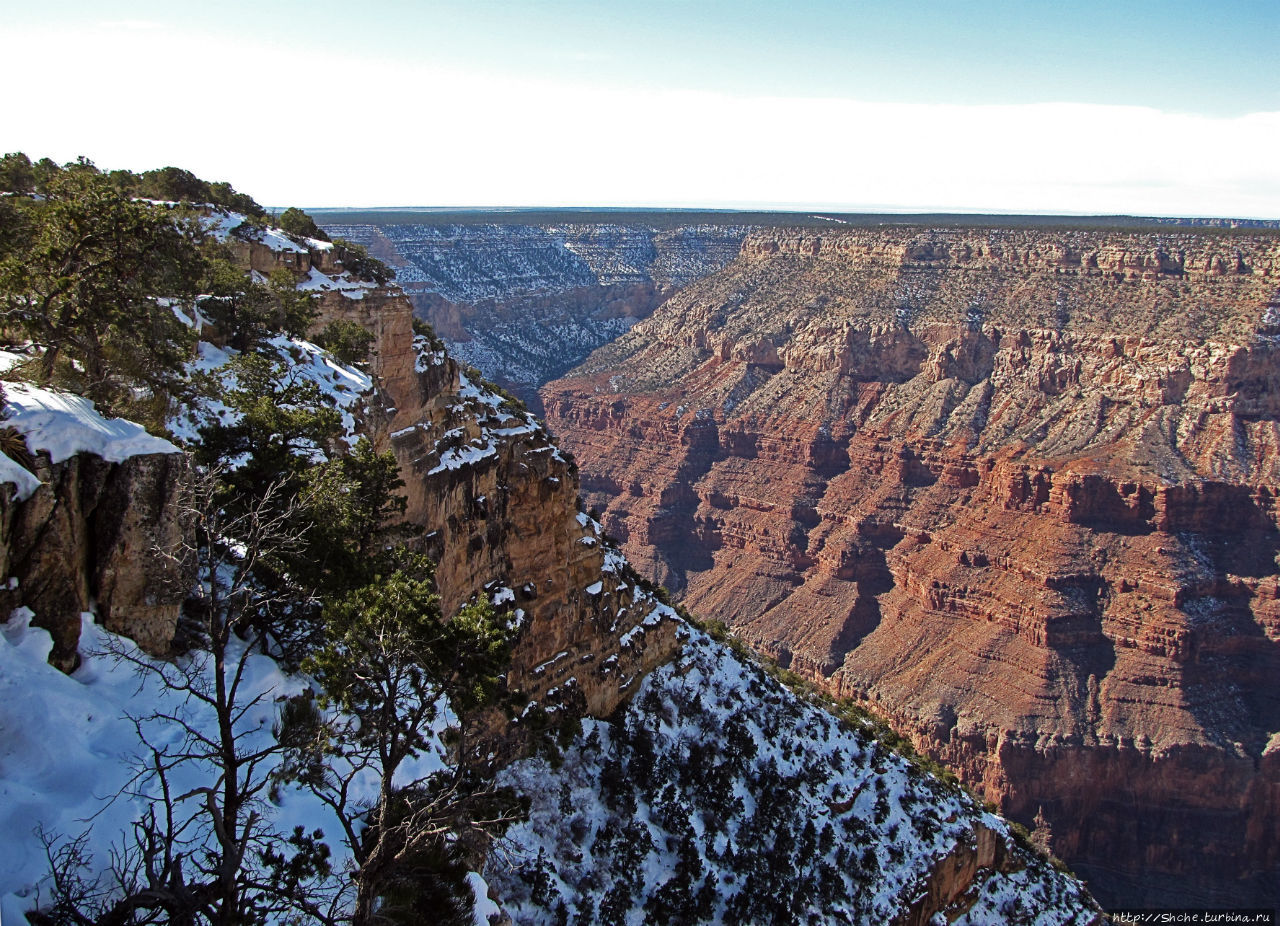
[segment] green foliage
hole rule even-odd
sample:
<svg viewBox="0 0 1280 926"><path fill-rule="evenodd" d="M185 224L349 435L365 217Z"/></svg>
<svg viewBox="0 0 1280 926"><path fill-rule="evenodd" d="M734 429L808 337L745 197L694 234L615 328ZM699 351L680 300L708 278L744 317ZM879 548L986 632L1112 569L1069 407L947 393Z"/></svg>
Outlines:
<svg viewBox="0 0 1280 926"><path fill-rule="evenodd" d="M308 888L329 877L332 872L330 847L323 841L324 833L320 829L307 834L302 826L297 826L289 836L275 845L268 845L262 853L261 863L266 872L271 893L290 898L305 897Z"/></svg>
<svg viewBox="0 0 1280 926"><path fill-rule="evenodd" d="M341 433L341 416L316 383L292 375L288 364L262 353L243 353L231 359L226 368L234 385L227 389L213 377L198 378L203 389L238 414L233 424L214 419L200 429L202 441L195 451L197 461L208 466L243 457L243 464L224 475L228 488L247 498L254 498L267 486L283 479L286 497L296 497L302 488L305 474L317 461L327 458L329 448Z"/></svg>
<svg viewBox="0 0 1280 926"><path fill-rule="evenodd" d="M277 321L275 308L269 291L265 285L250 280L242 269L227 256L219 253L210 260L203 287L205 294L199 301L199 311L226 337L228 345L238 351L247 351L257 346L270 335Z"/></svg>
<svg viewBox="0 0 1280 926"><path fill-rule="evenodd" d="M373 923L379 906L395 909L394 921L418 922L442 890L449 895L458 882L447 867L430 862L448 842L444 835L466 825L487 830L515 818L523 811L508 792L492 789L465 764L403 785L396 776L405 761L427 749L443 695L460 715L494 702L502 686L501 674L508 662L509 644L488 603L470 603L451 620L443 621L430 560L399 547L390 559L394 570L325 604L325 641L302 664L323 688L324 718L314 724L300 709L290 712L305 727L300 734L287 734L294 753L288 764L298 779L336 812L357 866L352 875L357 893L352 921L358 924ZM373 769L380 792L373 802L355 796L352 785L366 769Z"/></svg>
<svg viewBox="0 0 1280 926"><path fill-rule="evenodd" d="M467 713L496 703L505 687L501 677L509 661L510 645L505 628L497 621L492 607L486 600L468 602L448 623L448 632L442 642L452 673L444 675L444 687L457 712Z"/></svg>
<svg viewBox="0 0 1280 926"><path fill-rule="evenodd" d="M412 319L412 328L415 336L426 338L430 347L433 351L437 351L444 350L446 346L444 342L437 334L432 326L425 320L420 318L415 315Z"/></svg>
<svg viewBox="0 0 1280 926"><path fill-rule="evenodd" d="M291 272L284 268L277 268L271 272L266 285L276 308L279 330L295 338L305 337L316 318L317 312L318 293L298 290L297 281Z"/></svg>
<svg viewBox="0 0 1280 926"><path fill-rule="evenodd" d="M209 204L255 217L265 217L265 210L248 195L236 192L229 183L205 181L186 170L170 166L137 174L127 170L112 171L109 177L123 193L133 197L198 204Z"/></svg>
<svg viewBox="0 0 1280 926"><path fill-rule="evenodd" d="M304 548L292 564L291 571L310 586L326 594L341 593L372 581L377 574L394 568L394 545L418 529L398 522L406 507L406 500L398 492L404 485L395 456L389 451L377 453L368 439L362 437L350 453L338 456L307 471L303 478L301 515L305 518Z"/></svg>
<svg viewBox="0 0 1280 926"><path fill-rule="evenodd" d="M44 198L18 199L10 205L15 227L0 240L0 325L37 342L44 350L36 375L41 383L57 382L88 395L106 412L127 413L154 402L162 407L142 416L154 424L168 398L182 392L183 364L191 352L194 336L169 307L169 300L192 300L205 265L196 243L201 233L194 221L185 221L168 209L130 199L88 162L80 162L42 178L42 165L32 167ZM22 174L22 159L10 156L8 174Z"/></svg>
<svg viewBox="0 0 1280 926"><path fill-rule="evenodd" d="M336 320L328 324L314 339L315 343L331 352L340 364L351 366L368 361L373 343L376 339L374 334L362 325L348 320Z"/></svg>
<svg viewBox="0 0 1280 926"><path fill-rule="evenodd" d="M316 316L316 294L298 291L293 275L284 268L274 269L265 283L249 278L222 244L207 246L207 269L202 289L206 295L198 302L201 313L221 331L232 348L242 352L257 348L269 337L282 332L294 337L303 337Z"/></svg>
<svg viewBox="0 0 1280 926"><path fill-rule="evenodd" d="M478 368L467 365L463 371L468 379L481 388L497 395L502 399L499 407L514 415L521 416L529 414L527 407L522 400L501 386L485 378ZM559 453L571 464L571 468L576 468L572 453L562 448Z"/></svg>
<svg viewBox="0 0 1280 926"><path fill-rule="evenodd" d="M283 211L276 220L278 227L289 234L304 238L310 238L325 241L330 240L327 234L317 226L313 218L301 209L295 207L291 207Z"/></svg>
<svg viewBox="0 0 1280 926"><path fill-rule="evenodd" d="M305 664L337 707L356 716L377 717L382 730L369 723L361 736L389 736L392 752L415 753L425 745L426 722L434 718L434 699L443 690L460 714L491 703L501 688L499 677L510 653L505 633L486 602L466 604L452 620L443 621L434 584L434 569L429 559L400 549L395 570L325 606L327 641Z"/></svg>
<svg viewBox="0 0 1280 926"><path fill-rule="evenodd" d="M334 239L337 258L344 268L357 278L382 285L386 284L395 278L395 273L380 260L371 256L363 245L341 238Z"/></svg>
<svg viewBox="0 0 1280 926"><path fill-rule="evenodd" d="M644 591L665 605L672 606L673 600L669 590L664 586L650 580L636 571L630 564L626 563L624 567L624 573L626 578L630 583ZM701 628L701 625L695 619L690 621Z"/></svg>
<svg viewBox="0 0 1280 926"><path fill-rule="evenodd" d="M405 509L398 464L390 452L377 453L368 439L361 439L348 451L343 444L341 416L316 382L295 375L289 363L264 351L238 354L216 376L204 375L197 380L209 396L236 413L226 419L212 414L200 429L201 439L193 451L198 463L209 468L233 461L221 474L221 498L230 511L248 510L270 490L272 511L286 512L296 542L288 549L260 558L259 580L274 585L289 585L307 596L341 596L392 568L390 548L412 535L415 529L398 522ZM276 613L258 630L278 642L285 658L302 658L293 651L311 637L305 613Z"/></svg>
<svg viewBox="0 0 1280 926"><path fill-rule="evenodd" d="M472 926L473 895L466 877L469 871L464 851L458 843L439 838L421 846L412 847L393 876L388 878L379 893L378 922L408 926L430 923L434 926Z"/></svg>
<svg viewBox="0 0 1280 926"><path fill-rule="evenodd" d="M35 191L36 183L36 175L34 167L28 156L21 152L7 153L0 160L0 192L31 193Z"/></svg>

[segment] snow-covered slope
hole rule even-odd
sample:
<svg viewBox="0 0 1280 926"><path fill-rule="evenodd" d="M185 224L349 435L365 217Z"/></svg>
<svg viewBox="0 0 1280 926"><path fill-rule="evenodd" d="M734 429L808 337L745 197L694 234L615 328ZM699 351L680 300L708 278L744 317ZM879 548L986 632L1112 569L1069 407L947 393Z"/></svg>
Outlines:
<svg viewBox="0 0 1280 926"><path fill-rule="evenodd" d="M982 810L968 795L923 773L872 738L790 693L763 670L691 627L681 657L647 677L622 715L612 722L588 720L564 756L530 758L506 769L502 779L533 800L529 821L511 829L489 857L488 882L517 924L706 922L711 923L889 923L925 902L947 864L981 842L993 848L972 885L958 884L954 901L940 888L949 921L970 924L1079 924L1095 922L1098 912L1079 883L1013 843L1004 820Z"/></svg>
<svg viewBox="0 0 1280 926"><path fill-rule="evenodd" d="M281 365L282 380L292 386L306 385L313 387L322 401L340 413L343 427L343 438L350 447L358 438L357 420L363 405L373 392L373 381L367 374L355 368L338 364L330 353L303 339L276 335L265 340L257 349L258 353ZM168 423L169 430L186 446L198 443L200 427L215 420L225 425L233 424L237 416L217 399L201 397L179 408ZM240 353L234 349L218 347L206 340L197 344L197 355L189 365L190 373L211 375L219 380L226 389L234 389L240 387L234 368L227 365Z"/></svg>
<svg viewBox="0 0 1280 926"><path fill-rule="evenodd" d="M179 753L186 730L168 718L181 716L192 733L217 741L217 720L210 706L162 683L162 674L176 671L142 653L128 640L101 629L86 612L81 638L81 664L70 677L46 662L53 641L46 631L30 626L31 612L20 607L0 629L0 850L0 922L22 923L24 912L50 900L48 843L54 850L80 839L90 874L108 869L114 853L129 845L130 827L156 798L160 784L140 775L154 748ZM274 660L257 653L246 658L241 699L246 708L236 721L237 737L244 751L273 748L283 700L304 691L311 683L305 675L284 673ZM281 787L255 806L264 826L285 835L300 825L308 834L320 829L337 837L338 825L329 808L305 789ZM401 770L409 780L442 768L449 750L437 734L456 718L445 709L425 751ZM176 795L207 785L217 773L203 760L174 762L168 783ZM340 839L330 838L331 864L340 872L351 854ZM179 664L194 660L203 678L211 678L211 659L198 650L180 658ZM281 760L271 753L258 773L264 779ZM376 796L377 777L367 776L356 784ZM234 665L244 644L236 640L229 658ZM213 837L205 832L188 850Z"/></svg>

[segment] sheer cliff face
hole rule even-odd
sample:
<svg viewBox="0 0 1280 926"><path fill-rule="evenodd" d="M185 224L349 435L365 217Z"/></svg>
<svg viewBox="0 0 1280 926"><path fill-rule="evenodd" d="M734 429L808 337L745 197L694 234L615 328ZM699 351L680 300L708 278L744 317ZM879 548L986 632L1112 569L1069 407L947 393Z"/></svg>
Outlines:
<svg viewBox="0 0 1280 926"><path fill-rule="evenodd" d="M825 236L762 234L746 239L739 261L687 289L544 393L548 422L581 463L588 497L640 569L677 590L692 610L728 620L744 638L786 664L884 712L1013 815L1028 822L1040 807L1052 827L1054 850L1087 875L1103 900L1275 902L1280 869L1280 586L1277 581L1280 414L1280 244L1274 238L1069 232L896 230Z"/></svg>
<svg viewBox="0 0 1280 926"><path fill-rule="evenodd" d="M391 225L325 226L331 233L362 243L396 270L398 280L420 316L431 323L457 358L478 368L486 377L507 386L536 408L538 386L579 364L594 349L620 336L678 289L735 259L747 227L695 225L659 230L641 225L598 224L526 225Z"/></svg>
<svg viewBox="0 0 1280 926"><path fill-rule="evenodd" d="M379 447L389 447L399 460L408 503L405 519L424 528L427 552L437 564L436 579L446 615L474 597L485 596L512 612L520 628L508 676L509 688L521 690L545 709L563 708L604 718L614 711L648 670L667 661L677 649L675 618L654 613L652 600L637 600L618 563L607 558L593 522L579 512L577 468L563 457L540 425L461 373L457 362L412 333L412 306L397 289L377 289L356 300L334 293L323 294L317 328L337 318L358 322L376 333L374 371L385 393L385 403L372 402L365 427ZM508 756L520 751L520 734L504 717L493 715L481 734L493 749Z"/></svg>

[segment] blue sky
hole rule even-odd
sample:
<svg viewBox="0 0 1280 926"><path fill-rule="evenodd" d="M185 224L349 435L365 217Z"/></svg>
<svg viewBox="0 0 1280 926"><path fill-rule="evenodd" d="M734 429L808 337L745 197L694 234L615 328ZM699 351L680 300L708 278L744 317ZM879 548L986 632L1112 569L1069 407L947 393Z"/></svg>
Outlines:
<svg viewBox="0 0 1280 926"><path fill-rule="evenodd" d="M265 202L316 205L675 205L1280 215L1280 54L1280 3L1270 2L816 2L797 4L710 0L364 3L76 3L55 1L7 10L5 78L38 88L0 123L0 146L66 159L83 153L104 166L150 167L172 162L228 180Z"/></svg>

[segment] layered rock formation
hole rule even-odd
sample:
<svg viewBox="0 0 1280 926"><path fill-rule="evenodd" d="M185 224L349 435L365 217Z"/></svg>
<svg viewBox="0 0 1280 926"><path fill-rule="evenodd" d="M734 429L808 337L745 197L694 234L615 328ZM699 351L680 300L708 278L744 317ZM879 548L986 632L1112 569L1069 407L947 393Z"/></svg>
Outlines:
<svg viewBox="0 0 1280 926"><path fill-rule="evenodd" d="M401 292L352 280L329 250L299 246L275 248L261 241L243 246L240 257L259 273L282 267L297 273L300 287L320 292L318 327L338 319L359 322L374 331L376 387L356 399L348 384L370 380L334 366L313 346L279 337L278 356L293 358L292 374L314 366L331 379L345 421L395 453L407 485L408 519L423 527L446 613L479 595L508 610L519 629L507 680L538 705L537 717L615 716L653 668L664 665L664 699L679 689L681 723L703 741L731 729L724 716L752 702L751 724L739 717L739 756L753 768L745 803L723 768L718 780L729 792L712 794L700 779L686 785L689 799L733 799L745 828L741 848L754 858L778 860L773 832L786 839L817 811L829 813L845 833L876 833L875 847L848 836L843 855L858 852L857 870L842 878L841 910L870 909L905 923L929 922L938 910L984 923L1011 910L1042 923L1093 923L1098 913L1078 884L1051 871L1043 860L1013 845L1003 823L887 752L870 738L785 692L762 672L683 624L670 609L632 588L625 561L604 546L597 524L578 511L576 466L555 448L538 422L481 383L471 382L432 339L412 332L412 308ZM180 554L188 541L179 500L188 470L179 449L126 423L95 420L95 428L125 435L125 450L101 441L56 454L26 431L23 449L6 439L0 482L0 575L15 577L0 596L0 606L29 605L57 638L65 669L75 651L79 611L95 604L104 623L158 653L168 647L180 602L193 580ZM477 732L491 759L506 761L521 753L528 709L516 722L496 713L481 719ZM631 704L628 734L670 720L668 705ZM805 845L803 853L813 885L830 877L831 847ZM705 856L723 866L730 898L738 878L733 857L708 844ZM684 685L697 669L720 692L716 711L701 705L698 682ZM708 754L708 765L684 764L682 774L695 777L715 764L717 748L695 741ZM204 344L199 359L211 372L227 353ZM649 868L655 898L673 877L661 868ZM654 857L672 863L675 842L663 840ZM583 856L572 852L556 861L567 873ZM666 788L661 798L678 808L686 798ZM58 397L89 421L81 399ZM192 422L173 420L174 431L190 437ZM801 802L777 800L778 793L801 792ZM811 898L811 909L824 909L820 892ZM801 815L786 817L779 808L800 807ZM634 811L628 822L650 832ZM672 659L693 638L681 664ZM672 816L688 829L689 816ZM772 798L769 813L755 812Z"/></svg>
<svg viewBox="0 0 1280 926"><path fill-rule="evenodd" d="M1056 852L1082 871L1105 902L1276 903L1280 872L1280 587L1277 582L1280 409L1280 248L1275 239L1228 235L900 229L827 235L763 233L747 238L739 261L686 289L570 376L544 389L548 422L581 462L588 499L640 569L677 590L691 609L728 620L745 639L790 667L891 717L922 748L948 762L1004 810L1027 823L1042 808Z"/></svg>
<svg viewBox="0 0 1280 926"><path fill-rule="evenodd" d="M608 561L595 524L578 510L577 468L558 451L540 425L499 396L466 379L455 360L412 329L412 307L401 291L382 287L355 299L334 290L321 295L317 327L338 319L358 322L375 333L373 370L386 401L370 403L365 427L378 445L391 447L400 463L408 504L405 519L425 529L426 552L437 562L436 579L446 615L481 594L513 610L521 627L507 681L547 709L563 708L605 717L614 711L643 673L669 659L676 649L675 620L652 611L652 601L637 601L617 562ZM515 751L521 742L498 716L491 718L494 748Z"/></svg>
<svg viewBox="0 0 1280 926"><path fill-rule="evenodd" d="M579 510L578 467L552 444L545 430L523 411L466 377L440 344L413 334L411 303L393 287L357 294L333 290L322 293L316 327L338 319L358 322L376 333L372 366L381 394L369 400L363 429L396 453L406 485L407 520L425 527L427 551L437 563L436 577L446 614L479 594L513 610L521 628L508 673L508 685L527 694L542 715L609 717L619 711L651 670L663 665L677 678L690 670L671 666L689 633L674 614L631 586L626 562L605 548L598 526ZM937 851L922 856L928 866L910 882L910 896L895 897L901 922L925 922L941 909L963 912L1007 890L1006 877L1024 878L1041 893L1026 907L1065 922L1094 923L1097 912L1075 884L1060 877L989 827L1004 828L994 817L980 817L966 804L953 808L939 799L920 819L949 816L947 837ZM492 755L510 760L528 745L521 728L495 712L475 731ZM706 638L700 638L701 659L726 659ZM835 774L815 758L817 778ZM917 780L922 795L934 784Z"/></svg>
<svg viewBox="0 0 1280 926"><path fill-rule="evenodd" d="M688 225L667 229L603 222L596 224L534 225L475 224L471 225L325 225L326 231L364 245L396 270L398 282L410 298L419 316L430 322L457 358L478 368L484 376L509 388L538 410L538 387L582 361L592 350L618 337L681 287L733 260L748 228L740 225Z"/></svg>

